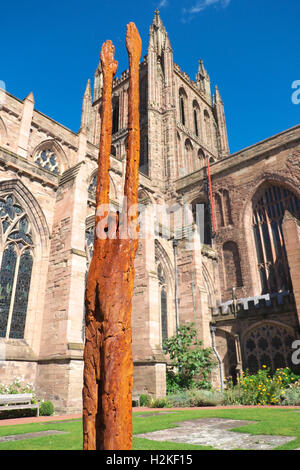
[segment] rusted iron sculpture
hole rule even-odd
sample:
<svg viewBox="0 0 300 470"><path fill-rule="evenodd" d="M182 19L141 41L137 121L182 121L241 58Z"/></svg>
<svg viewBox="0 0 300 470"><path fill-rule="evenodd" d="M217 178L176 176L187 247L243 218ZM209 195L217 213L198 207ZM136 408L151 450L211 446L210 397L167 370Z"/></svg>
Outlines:
<svg viewBox="0 0 300 470"><path fill-rule="evenodd" d="M129 80L128 139L123 209L121 214L109 213L109 176L112 121L112 82L118 65L114 58L114 47L111 41L104 43L100 54L103 76L103 82L100 143L97 180L94 251L87 278L85 301L86 313L86 336L84 354L83 419L84 450L130 450L132 446L132 393L133 377L131 316L134 279L134 260L138 245L138 181L140 134L139 129L139 62L141 54L141 40L135 24L130 22L127 26L126 43L129 60Z"/></svg>

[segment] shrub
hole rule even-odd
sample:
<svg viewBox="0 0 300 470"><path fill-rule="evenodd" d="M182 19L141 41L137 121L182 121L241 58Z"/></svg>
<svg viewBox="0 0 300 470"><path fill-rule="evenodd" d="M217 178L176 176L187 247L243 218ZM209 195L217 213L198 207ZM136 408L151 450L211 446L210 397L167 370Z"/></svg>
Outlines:
<svg viewBox="0 0 300 470"><path fill-rule="evenodd" d="M157 399L152 398L150 401L148 406L152 408L160 408L169 407L169 403L167 398L155 398Z"/></svg>
<svg viewBox="0 0 300 470"><path fill-rule="evenodd" d="M42 401L40 404L40 415L43 416L50 416L54 414L54 407L52 402L50 401Z"/></svg>
<svg viewBox="0 0 300 470"><path fill-rule="evenodd" d="M169 356L171 360L172 369L167 369L167 393L175 392L179 390L194 388L210 389L211 385L209 379L210 373L215 365L212 355L212 348L202 348L202 341L197 339L197 333L192 323L187 323L178 327L178 333L164 341L163 347L165 351Z"/></svg>
<svg viewBox="0 0 300 470"><path fill-rule="evenodd" d="M290 388L282 391L280 395L278 397L279 400L281 405L294 406L300 406L300 386L295 388Z"/></svg>
<svg viewBox="0 0 300 470"><path fill-rule="evenodd" d="M139 398L140 406L149 406L151 400L151 396L146 394L141 394Z"/></svg>
<svg viewBox="0 0 300 470"><path fill-rule="evenodd" d="M211 406L215 406L223 404L223 393L211 390L206 390L192 389L178 392L173 394L169 394L167 398L170 406L177 407L192 407Z"/></svg>

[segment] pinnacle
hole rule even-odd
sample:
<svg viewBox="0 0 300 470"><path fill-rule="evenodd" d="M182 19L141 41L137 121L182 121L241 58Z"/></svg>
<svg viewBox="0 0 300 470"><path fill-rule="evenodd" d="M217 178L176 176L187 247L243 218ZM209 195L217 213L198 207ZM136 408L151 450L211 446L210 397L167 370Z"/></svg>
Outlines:
<svg viewBox="0 0 300 470"><path fill-rule="evenodd" d="M157 8L155 11L154 21L153 19L153 24L154 24L158 27L163 27L163 24L161 19L159 10Z"/></svg>
<svg viewBox="0 0 300 470"><path fill-rule="evenodd" d="M24 101L27 100L32 102L35 103L33 92L31 91L26 97Z"/></svg>
<svg viewBox="0 0 300 470"><path fill-rule="evenodd" d="M88 80L85 91L84 95L87 96L91 96L91 88L90 79L88 79Z"/></svg>

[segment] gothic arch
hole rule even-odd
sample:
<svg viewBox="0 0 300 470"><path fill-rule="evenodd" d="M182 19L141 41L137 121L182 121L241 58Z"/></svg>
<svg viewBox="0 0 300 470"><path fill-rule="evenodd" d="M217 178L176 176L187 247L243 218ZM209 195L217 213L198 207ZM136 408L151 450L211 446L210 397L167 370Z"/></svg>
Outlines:
<svg viewBox="0 0 300 470"><path fill-rule="evenodd" d="M116 94L115 93L112 99L112 134L114 134L118 132L119 130L119 120L120 110L120 106L119 101L120 103L119 96Z"/></svg>
<svg viewBox="0 0 300 470"><path fill-rule="evenodd" d="M247 189L247 198L246 198L242 209L240 212L240 220L242 224L244 220L244 227L247 228L251 219L252 215L252 205L255 200L256 194L258 199L266 187L270 185L277 185L285 188L292 192L300 199L300 189L298 185L291 179L287 176L282 176L278 174L271 173L267 173L257 177L253 186L248 186Z"/></svg>
<svg viewBox="0 0 300 470"><path fill-rule="evenodd" d="M152 203L154 202L152 197L150 193L146 189L141 187L138 191L138 200L140 204L145 204Z"/></svg>
<svg viewBox="0 0 300 470"><path fill-rule="evenodd" d="M93 198L96 198L96 192L97 174L97 170L98 169L94 170L92 174L88 180L88 191L89 195ZM117 203L118 201L116 186L113 177L111 176L111 172L109 173L110 185L110 201Z"/></svg>
<svg viewBox="0 0 300 470"><path fill-rule="evenodd" d="M230 225L232 225L232 218L231 205L229 193L227 189L220 189L215 194L215 200L217 211L217 222L218 228Z"/></svg>
<svg viewBox="0 0 300 470"><path fill-rule="evenodd" d="M166 339L170 334L173 335L176 327L176 322L174 306L174 268L166 251L158 240L155 240L155 259L158 282L158 301L160 312L160 343L162 344L164 339Z"/></svg>
<svg viewBox="0 0 300 470"><path fill-rule="evenodd" d="M215 193L215 200L216 216L217 228L219 229L223 227L224 227L224 214L221 196L219 193Z"/></svg>
<svg viewBox="0 0 300 470"><path fill-rule="evenodd" d="M248 247L248 257L257 261L251 267L254 292L258 294L269 292L279 292L291 288L287 257L286 256L284 239L281 227L282 219L290 197L294 200L293 204L300 204L300 199L299 188L295 188L290 181L286 181L276 175L272 175L272 177L259 182L255 186L252 190L242 212L244 215L244 231L246 232L252 229L252 236L246 239ZM300 217L299 207L296 215Z"/></svg>
<svg viewBox="0 0 300 470"><path fill-rule="evenodd" d="M204 151L200 148L197 153L198 163L198 168L201 169L204 167L205 167L205 156Z"/></svg>
<svg viewBox="0 0 300 470"><path fill-rule="evenodd" d="M183 126L188 127L188 121L187 98L187 94L184 88L180 86L179 91L179 111L180 121Z"/></svg>
<svg viewBox="0 0 300 470"><path fill-rule="evenodd" d="M197 101L197 100L194 99L193 102L193 116L194 132L197 137L200 137L201 132L200 111L200 107Z"/></svg>
<svg viewBox="0 0 300 470"><path fill-rule="evenodd" d="M243 364L244 368L248 368L250 372L254 373L264 365L270 368L273 372L278 368L286 367L287 366L292 367L291 358L293 351L291 345L295 338L295 333L293 329L287 325L276 321L266 320L257 323L248 328L241 336L241 343L243 355Z"/></svg>
<svg viewBox="0 0 300 470"><path fill-rule="evenodd" d="M43 310L43 293L45 292L48 250L49 246L49 229L44 215L37 201L19 179L0 182L1 255L0 283L2 295L1 300L0 336L18 339L25 339L30 346L36 341L37 330L36 325L41 322Z"/></svg>
<svg viewBox="0 0 300 470"><path fill-rule="evenodd" d="M54 139L47 139L42 142L33 150L32 155L33 161L39 165L43 168L55 174L62 174L65 170L69 168L69 162L66 154L59 143Z"/></svg>
<svg viewBox="0 0 300 470"><path fill-rule="evenodd" d="M24 207L30 219L30 221L34 228L35 233L39 237L35 240L35 244L38 244L38 238L41 242L41 248L43 252L47 250L49 243L50 231L46 219L42 210L39 204L27 187L23 184L21 180L16 180L12 180L4 181L0 182L0 194L4 196L11 194L15 197L19 204Z"/></svg>
<svg viewBox="0 0 300 470"><path fill-rule="evenodd" d="M173 291L173 284L175 279L174 274L174 269L173 262L171 262L170 258L165 249L160 241L156 240L155 241L155 256L156 260L160 260L163 264L168 281L170 283L170 287Z"/></svg>
<svg viewBox="0 0 300 470"><path fill-rule="evenodd" d="M193 172L194 168L193 156L193 152L194 148L190 139L187 138L185 141L184 145L185 159L185 165L188 170L188 174L189 173Z"/></svg>

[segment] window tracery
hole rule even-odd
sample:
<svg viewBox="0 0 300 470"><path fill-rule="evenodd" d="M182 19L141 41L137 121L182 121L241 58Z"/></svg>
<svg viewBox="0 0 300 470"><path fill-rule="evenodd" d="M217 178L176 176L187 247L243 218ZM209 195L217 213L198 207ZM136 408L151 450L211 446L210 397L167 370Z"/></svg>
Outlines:
<svg viewBox="0 0 300 470"><path fill-rule="evenodd" d="M35 163L36 163L44 169L45 169L55 174L59 174L59 166L58 164L56 155L53 149L49 148L47 149L43 149L36 155L35 159Z"/></svg>
<svg viewBox="0 0 300 470"><path fill-rule="evenodd" d="M32 273L34 244L32 237L32 232L28 217L25 212L12 195L0 199L1 241L1 259L0 282L0 337L22 339L24 335L29 293Z"/></svg>
<svg viewBox="0 0 300 470"><path fill-rule="evenodd" d="M282 228L283 217L286 209L295 217L300 221L300 201L292 192L285 188L273 185L268 187L253 208L253 230L256 249L258 267L261 281L262 294L266 293L279 292L291 289L291 283L287 258Z"/></svg>
<svg viewBox="0 0 300 470"><path fill-rule="evenodd" d="M266 323L250 331L245 337L243 342L244 346L244 350L245 368L249 369L249 373L255 373L265 365L274 373L277 368L292 367L291 359L293 338L287 329L280 325Z"/></svg>

